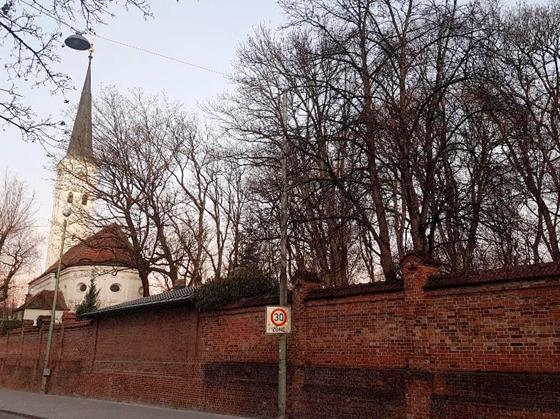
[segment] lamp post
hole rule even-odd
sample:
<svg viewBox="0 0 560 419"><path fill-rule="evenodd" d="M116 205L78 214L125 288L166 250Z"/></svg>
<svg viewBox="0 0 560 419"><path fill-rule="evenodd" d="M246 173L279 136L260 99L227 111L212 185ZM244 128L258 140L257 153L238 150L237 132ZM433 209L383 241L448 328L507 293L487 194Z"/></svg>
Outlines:
<svg viewBox="0 0 560 419"><path fill-rule="evenodd" d="M53 335L56 311L57 298L59 290L59 284L62 260L62 257L64 253L64 246L67 224L67 219L71 214L71 210L67 208L63 210L62 214L64 218L62 226L61 241L55 281L54 293L53 297L48 335L42 376L41 393L46 393L48 380L51 372L49 368L49 362L52 345L52 339Z"/></svg>
<svg viewBox="0 0 560 419"><path fill-rule="evenodd" d="M282 95L282 123L284 127L282 146L281 173L282 183L280 206L280 273L279 306L287 306L287 225L288 219L287 156L288 141L287 136L287 93L285 90ZM287 364L286 360L287 344L287 334L280 334L279 339L279 357L278 380L278 418L282 419L286 418L287 391Z"/></svg>
<svg viewBox="0 0 560 419"><path fill-rule="evenodd" d="M62 261L62 257L64 253L64 246L67 224L67 219L71 214L71 210L67 208L62 211L63 218L64 216L62 227L61 242L56 274L53 300L51 310L49 329L42 376L41 393L46 393L47 389L48 379L51 373L49 366L50 354L52 346L52 341L56 312L56 307L59 288L60 274ZM80 33L78 31L76 34L68 36L64 42L69 48L80 51L89 50L91 60L92 45L90 41Z"/></svg>

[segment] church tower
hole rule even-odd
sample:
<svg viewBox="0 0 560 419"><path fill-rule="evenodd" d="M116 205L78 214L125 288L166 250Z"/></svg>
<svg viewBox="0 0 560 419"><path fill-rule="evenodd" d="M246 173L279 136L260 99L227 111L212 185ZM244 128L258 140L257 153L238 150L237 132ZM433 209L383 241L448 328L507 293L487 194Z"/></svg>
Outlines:
<svg viewBox="0 0 560 419"><path fill-rule="evenodd" d="M92 138L92 105L91 82L91 65L92 57L90 54L86 76L81 95L75 120L66 154L57 166L57 177L55 185L53 210L51 220L47 254L47 269L59 259L64 208L69 208L72 212L68 219L66 238L64 246L64 251L91 235L91 231L88 227L88 221L93 209L93 202L87 192L95 181L96 170L93 161Z"/></svg>

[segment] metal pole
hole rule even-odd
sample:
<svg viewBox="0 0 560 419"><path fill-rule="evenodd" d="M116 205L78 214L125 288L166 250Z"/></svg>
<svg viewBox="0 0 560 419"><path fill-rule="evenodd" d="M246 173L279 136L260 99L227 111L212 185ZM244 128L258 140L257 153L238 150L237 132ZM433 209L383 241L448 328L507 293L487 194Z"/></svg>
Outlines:
<svg viewBox="0 0 560 419"><path fill-rule="evenodd" d="M66 217L63 221L61 240L61 245L59 255L55 280L55 284L53 300L51 311L51 315L48 334L46 351L45 355L43 372L42 376L41 393L46 393L47 389L48 377L50 376L49 361L52 343L52 339L55 321L57 297L58 293L62 258L64 251L64 246L67 223Z"/></svg>
<svg viewBox="0 0 560 419"><path fill-rule="evenodd" d="M287 231L288 211L287 168L287 148L288 144L287 133L287 95L285 91L282 96L282 121L284 128L284 132L282 144L281 174L282 176L281 206L280 235L281 233L280 248L280 283L279 302L280 306L287 306ZM286 392L287 370L286 360L287 342L287 335L282 333L279 337L279 359L278 382L278 419L286 419L287 390Z"/></svg>

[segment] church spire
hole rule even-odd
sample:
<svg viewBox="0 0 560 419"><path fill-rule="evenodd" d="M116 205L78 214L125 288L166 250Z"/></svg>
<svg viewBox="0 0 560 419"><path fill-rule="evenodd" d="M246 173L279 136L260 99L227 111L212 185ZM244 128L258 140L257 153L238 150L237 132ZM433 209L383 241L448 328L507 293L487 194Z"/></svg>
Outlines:
<svg viewBox="0 0 560 419"><path fill-rule="evenodd" d="M87 159L91 158L93 154L92 149L92 105L91 82L91 67L92 55L90 54L86 76L81 94L77 112L73 127L67 152L67 156L83 159Z"/></svg>

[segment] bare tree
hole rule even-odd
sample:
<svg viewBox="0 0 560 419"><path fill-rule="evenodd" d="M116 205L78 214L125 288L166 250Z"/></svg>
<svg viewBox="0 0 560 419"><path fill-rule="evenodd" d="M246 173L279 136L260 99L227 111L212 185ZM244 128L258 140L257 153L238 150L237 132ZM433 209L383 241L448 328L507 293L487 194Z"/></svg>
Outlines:
<svg viewBox="0 0 560 419"><path fill-rule="evenodd" d="M38 256L37 251L38 239L34 230L34 219L33 196L29 195L24 184L16 178L5 173L0 184L0 302L7 299L15 277L31 265Z"/></svg>
<svg viewBox="0 0 560 419"><path fill-rule="evenodd" d="M344 283L358 265L373 280L381 269L386 280L397 279L396 261L409 251L442 259L455 271L557 258L559 205L558 158L558 44L554 29L558 24L557 4L504 11L498 2L329 0L281 0L289 24L275 33L261 27L240 49L234 79L238 88L216 107L214 115L230 135L246 143L245 161L249 165L254 204L260 207L263 240L276 241L277 206L279 141L287 135L290 149L290 254L292 266L307 266L318 271L327 284ZM288 92L288 121L281 121L278 96Z"/></svg>
<svg viewBox="0 0 560 419"><path fill-rule="evenodd" d="M350 234L352 211L347 198L330 180L329 175L342 177L349 148L344 143L336 143L331 139L340 134L338 123L333 120L335 114L342 118L340 96L334 91L326 91L321 81L338 75L338 66L313 60L311 54L315 53L313 40L304 33L298 33L285 39L275 39L268 31L260 29L240 51L237 79L240 87L238 94L217 105L214 114L229 134L244 141L246 149L240 158L253 168L249 174L253 196L251 207L261 206L261 211L255 213L268 218L258 223L263 225L262 240L278 240L278 209L277 205L281 183L278 174L282 138L287 135L289 144L290 215L289 236L290 258L295 269L316 269L332 284L348 283L349 274L348 249L352 242ZM288 93L288 121L282 121L278 98L282 92Z"/></svg>
<svg viewBox="0 0 560 419"><path fill-rule="evenodd" d="M185 283L195 286L208 279L219 279L227 273L231 264L236 263L244 199L242 188L244 175L239 168L222 160L216 143L209 134L198 128L196 120L182 110L180 105L168 102L165 98L146 95L140 91L134 91L127 97L110 88L97 102L94 127L95 153L91 163L93 176L81 177L78 170L71 173L87 185L87 194L95 200L95 211L91 216L85 213L77 217L96 228L116 223L123 231L123 246L130 254L130 267L138 270L144 289L144 295L148 295L151 278L166 288Z"/></svg>
<svg viewBox="0 0 560 419"><path fill-rule="evenodd" d="M493 107L491 115L502 137L504 151L512 168L521 178L529 200L525 208L525 217L537 225L533 242L534 256L538 262L541 258L539 249L542 245L553 260L560 261L560 72L560 37L555 29L560 23L560 8L556 2L546 6L522 6L505 17L502 29L503 41L494 52L497 59L497 73L508 76L493 79L494 94L489 95Z"/></svg>
<svg viewBox="0 0 560 419"><path fill-rule="evenodd" d="M94 132L96 148L93 163L96 175L81 180L87 183L88 193L95 201L95 212L90 219L84 213L84 221L97 227L115 223L120 226L125 233L122 238L130 253L131 267L138 270L143 287L144 295L149 295L149 277L152 272L168 276L173 284L177 281L183 250L168 239L165 229L169 225L174 207L174 197L169 188L169 157L163 144L176 132L177 110L173 105L166 106L155 99L144 95L139 91L135 92L130 99L110 90L104 93L96 105Z"/></svg>
<svg viewBox="0 0 560 419"><path fill-rule="evenodd" d="M213 184L216 180L212 165L212 158L208 146L197 129L189 129L175 137L171 146L175 151L171 154L175 165L169 172L174 179L181 194L179 202L178 216L174 223L178 235L184 248L188 253L189 264L187 268L190 278L190 284L195 285L201 284L205 276L205 265L207 254L206 250L209 243L209 227L206 221L206 214L209 203L209 194Z"/></svg>
<svg viewBox="0 0 560 419"><path fill-rule="evenodd" d="M170 172L177 190L177 207L173 221L177 236L181 238L182 246L186 250L188 263L187 270L191 285L197 285L208 279L218 280L224 277L237 264L242 220L246 202L246 195L244 191L244 171L235 162L228 159L214 133L197 128L196 121L191 120L186 129L181 132L170 145L173 164L169 165Z"/></svg>

